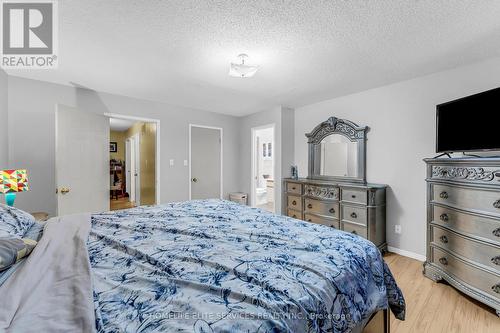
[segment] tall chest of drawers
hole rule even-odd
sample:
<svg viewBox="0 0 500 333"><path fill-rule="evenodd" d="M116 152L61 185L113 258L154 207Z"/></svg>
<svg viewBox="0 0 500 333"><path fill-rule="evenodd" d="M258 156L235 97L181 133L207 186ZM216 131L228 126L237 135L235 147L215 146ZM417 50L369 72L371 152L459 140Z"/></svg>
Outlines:
<svg viewBox="0 0 500 333"><path fill-rule="evenodd" d="M386 185L370 184L363 185L359 184L339 183L330 181L316 180L306 178L296 179L286 178L283 184L283 214L298 219L313 223L321 224L356 234L369 240L379 247L381 251L387 251L386 234Z"/></svg>
<svg viewBox="0 0 500 333"><path fill-rule="evenodd" d="M451 158L449 159L426 159L427 171L427 259L424 265L424 275L435 281L443 279L464 293L494 308L500 316L500 158Z"/></svg>

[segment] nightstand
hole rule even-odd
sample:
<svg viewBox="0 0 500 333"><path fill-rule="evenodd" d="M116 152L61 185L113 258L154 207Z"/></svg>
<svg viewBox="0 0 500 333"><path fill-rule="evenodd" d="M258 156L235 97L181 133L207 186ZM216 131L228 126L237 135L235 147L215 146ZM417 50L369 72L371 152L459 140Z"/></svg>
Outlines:
<svg viewBox="0 0 500 333"><path fill-rule="evenodd" d="M47 221L48 219L49 214L45 212L33 212L35 213L30 213L35 219L36 221L41 222Z"/></svg>

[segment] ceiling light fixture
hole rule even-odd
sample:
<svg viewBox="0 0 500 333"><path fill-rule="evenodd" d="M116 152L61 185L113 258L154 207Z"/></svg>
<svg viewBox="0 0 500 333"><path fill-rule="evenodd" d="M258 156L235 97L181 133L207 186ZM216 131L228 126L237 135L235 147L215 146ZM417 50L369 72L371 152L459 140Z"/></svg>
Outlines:
<svg viewBox="0 0 500 333"><path fill-rule="evenodd" d="M242 62L238 64L234 63L231 63L230 66L229 75L233 77L237 77L244 78L252 77L257 71L259 67L257 66L246 65L244 61L248 58L248 54L241 54L237 56L241 61Z"/></svg>

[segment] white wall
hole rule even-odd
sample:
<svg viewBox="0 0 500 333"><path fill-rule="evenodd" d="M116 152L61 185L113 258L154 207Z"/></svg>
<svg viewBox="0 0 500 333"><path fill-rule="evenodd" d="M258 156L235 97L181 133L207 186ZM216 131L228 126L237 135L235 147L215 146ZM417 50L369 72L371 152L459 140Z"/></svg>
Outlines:
<svg viewBox="0 0 500 333"><path fill-rule="evenodd" d="M6 154L5 143L9 142L9 167L27 167L30 173L31 191L17 196L16 205L29 211L45 211L55 214L55 179L54 175L55 149L55 105L59 103L100 114L107 112L161 119L161 202L188 200L188 168L182 165L182 161L188 158L188 123L224 128L224 192L243 191L251 194L251 128L275 123L275 154L276 206L279 213L281 205L281 178L289 176L290 165L297 163L300 177L307 176L307 147L305 133L310 131L319 123L332 116L350 119L358 124L370 126L367 148L367 181L388 184L388 223L387 234L389 245L421 255L425 254L425 165L421 159L434 155L435 137L435 105L450 100L500 86L500 57L487 61L314 104L301 107L295 110L280 107L239 118L142 100L10 76L6 81L4 72L0 71L0 117L5 120L5 89L8 88L8 123L11 128L22 128L9 131L7 141L5 121L0 122L0 160ZM394 234L395 224L402 224L402 235ZM169 159L175 159L175 167L168 167Z"/></svg>
<svg viewBox="0 0 500 333"><path fill-rule="evenodd" d="M274 156L275 170L274 174L275 184L275 205L277 214L281 213L281 187L282 183L281 179L290 175L290 167L293 162L294 145L293 134L294 113L292 109L279 106L269 110L256 113L245 117L241 117L239 125L240 139L240 182L240 186L241 190L249 194L249 204L252 198L251 187L252 180L251 167L252 142L251 131L252 128L271 124L275 125L274 133L275 137L274 150Z"/></svg>
<svg viewBox="0 0 500 333"><path fill-rule="evenodd" d="M6 73L0 68L0 170L8 168L8 110L8 77Z"/></svg>
<svg viewBox="0 0 500 333"><path fill-rule="evenodd" d="M45 211L55 215L56 200L55 191L55 105L58 103L77 108L81 110L101 114L107 112L161 119L161 202L166 202L188 200L189 173L187 167L183 166L183 160L188 160L188 123L219 127L224 129L224 193L238 191L240 183L239 163L238 159L240 134L238 118L225 115L179 107L163 103L142 100L104 93L99 93L85 89L19 78L10 76L8 80L9 100L9 116L8 121L11 127L21 129L9 131L9 154L11 167L25 167L29 170L30 184L30 192L19 194L15 205L28 211ZM175 159L174 167L169 166L169 159Z"/></svg>
<svg viewBox="0 0 500 333"><path fill-rule="evenodd" d="M368 125L371 129L368 134L367 151L367 178L369 182L384 183L389 185L387 196L387 235L389 246L419 254L425 256L426 224L425 164L421 159L435 155L435 108L437 104L500 86L500 57L487 61L390 85L298 108L295 113L295 158L299 168L299 176L307 176L307 145L304 133L309 132L318 124L331 116L348 119L360 125ZM470 114L470 126L479 126L484 119L476 119ZM402 235L394 234L394 227L397 223L402 226Z"/></svg>

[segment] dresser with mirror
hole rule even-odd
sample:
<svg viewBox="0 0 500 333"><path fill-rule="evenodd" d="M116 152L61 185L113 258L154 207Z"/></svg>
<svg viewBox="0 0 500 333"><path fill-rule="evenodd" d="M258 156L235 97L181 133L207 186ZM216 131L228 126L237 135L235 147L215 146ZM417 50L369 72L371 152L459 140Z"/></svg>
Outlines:
<svg viewBox="0 0 500 333"><path fill-rule="evenodd" d="M368 127L361 127L348 120L331 117L306 134L308 145L308 177L295 179L286 177L283 181L283 214L294 218L324 225L356 234L371 241L382 251L386 251L387 247L386 238L386 185L366 183L366 139Z"/></svg>

